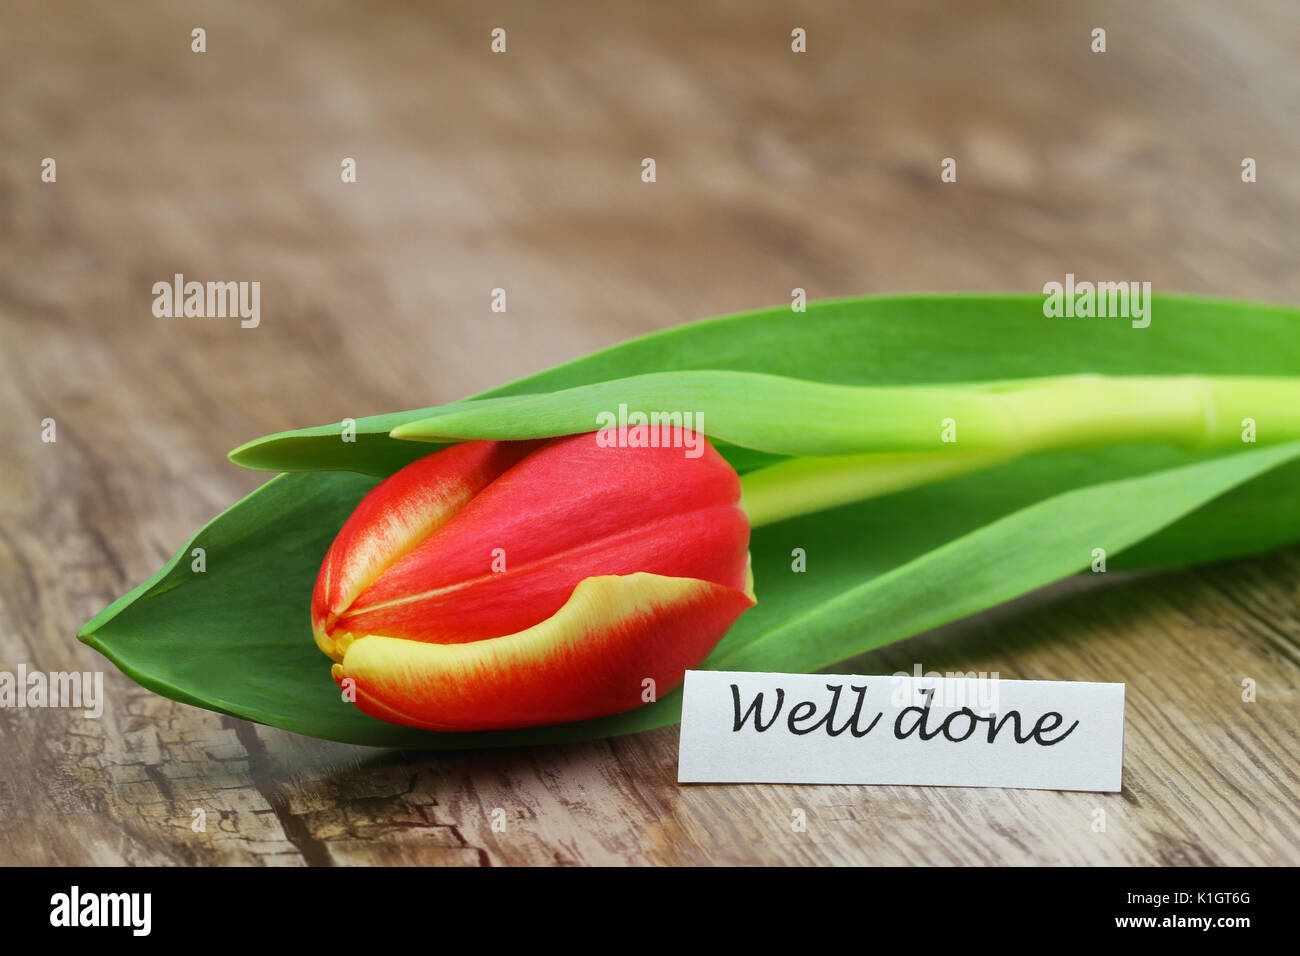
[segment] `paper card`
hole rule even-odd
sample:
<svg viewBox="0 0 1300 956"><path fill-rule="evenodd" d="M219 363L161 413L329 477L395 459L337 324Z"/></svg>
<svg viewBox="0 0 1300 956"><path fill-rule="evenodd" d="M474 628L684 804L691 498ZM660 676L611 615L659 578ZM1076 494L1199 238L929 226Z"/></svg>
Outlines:
<svg viewBox="0 0 1300 956"><path fill-rule="evenodd" d="M705 671L688 671L685 679L678 782L878 784L1022 788L1117 792L1121 789L1125 684L898 676L876 677Z"/></svg>

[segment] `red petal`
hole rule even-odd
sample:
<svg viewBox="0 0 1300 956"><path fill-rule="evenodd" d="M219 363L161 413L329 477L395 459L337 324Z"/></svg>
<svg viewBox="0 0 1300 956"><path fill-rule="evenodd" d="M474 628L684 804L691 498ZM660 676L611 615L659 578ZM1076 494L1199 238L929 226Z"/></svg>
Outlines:
<svg viewBox="0 0 1300 956"><path fill-rule="evenodd" d="M706 580L743 592L747 579L749 523L738 505L740 490L737 475L710 445L699 459L684 458L682 448L602 448L591 433L559 439L539 449L499 477L449 522L378 576L340 617L336 628L359 635L378 634L442 643L476 641L518 631L550 618L567 601L577 580L603 575L641 572ZM493 570L494 556L504 560L505 571Z"/></svg>
<svg viewBox="0 0 1300 956"><path fill-rule="evenodd" d="M317 643L327 655L340 659L331 636L337 618L383 571L446 523L491 481L526 455L538 443L474 441L456 445L426 457L398 471L369 492L343 526L327 554L317 580L312 602L312 621Z"/></svg>
<svg viewBox="0 0 1300 956"><path fill-rule="evenodd" d="M446 645L375 636L359 637L348 646L342 663L334 667L335 680L353 679L359 709L389 722L442 731L468 731L541 725L587 719L630 710L645 703L649 687L659 697L678 687L686 670L699 664L740 614L753 603L747 593L711 582L646 574L592 578L582 581L556 615L519 633L471 643Z"/></svg>

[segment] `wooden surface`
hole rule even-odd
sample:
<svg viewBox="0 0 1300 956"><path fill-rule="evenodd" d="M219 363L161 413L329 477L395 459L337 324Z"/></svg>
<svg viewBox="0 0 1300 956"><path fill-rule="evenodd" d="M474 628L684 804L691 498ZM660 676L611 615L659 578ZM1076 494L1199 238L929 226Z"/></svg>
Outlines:
<svg viewBox="0 0 1300 956"><path fill-rule="evenodd" d="M1296 752L1300 643L1300 550L1176 575L1074 584L842 665L837 671L990 670L1005 677L1127 681L1128 727L1124 794L873 787L677 786L675 729L581 745L442 756L389 753L319 742L173 703L136 686L72 636L80 624L167 559L197 526L266 479L227 464L225 451L263 432L448 401L625 338L691 319L785 302L796 285L815 298L903 290L1034 289L1064 274L1150 280L1155 288L1300 302L1300 8L1283 2L1098 4L823 4L795 13L788 4L585 4L231 3L77 4L10 1L0 35L0 669L106 670L107 709L99 721L56 710L0 711L0 863L318 864L1007 863L1300 863ZM153 318L151 285L174 275L262 282L262 324ZM507 27L508 54L491 55L488 32ZM1108 53L1088 52L1091 27L1108 29ZM808 54L789 53L792 27L808 29ZM957 158L958 183L939 184L939 161ZM357 158L359 183L340 183L342 157ZM1259 183L1240 182L1241 157L1258 160ZM206 28L208 53L189 52L192 27ZM489 311L492 288L508 290L508 313ZM644 156L657 159L658 183L639 181ZM39 181L45 156L57 159L57 183ZM57 420L57 443L39 441L43 418ZM1258 702L1241 701L1242 679L1257 681ZM191 832L193 810L206 811L207 832ZM807 832L792 829L793 810L806 810Z"/></svg>

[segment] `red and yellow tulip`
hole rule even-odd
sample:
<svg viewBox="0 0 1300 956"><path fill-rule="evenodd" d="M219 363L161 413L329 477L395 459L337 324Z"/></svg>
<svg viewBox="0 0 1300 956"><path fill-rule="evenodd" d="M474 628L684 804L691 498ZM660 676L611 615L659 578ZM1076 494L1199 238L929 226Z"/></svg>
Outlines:
<svg viewBox="0 0 1300 956"><path fill-rule="evenodd" d="M323 561L311 603L315 642L334 662L334 678L361 710L384 721L442 731L484 730L569 722L626 711L678 686L686 670L699 664L754 599L748 557L749 523L740 506L740 479L711 445L693 459L677 448L598 444L594 433L534 442L469 441L440 450L398 471L369 492L344 525Z"/></svg>

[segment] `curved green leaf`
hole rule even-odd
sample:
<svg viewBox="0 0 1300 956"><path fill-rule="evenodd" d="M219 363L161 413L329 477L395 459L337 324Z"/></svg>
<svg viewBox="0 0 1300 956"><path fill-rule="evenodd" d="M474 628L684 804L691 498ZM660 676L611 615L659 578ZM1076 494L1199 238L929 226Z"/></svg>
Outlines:
<svg viewBox="0 0 1300 956"><path fill-rule="evenodd" d="M755 372L832 384L881 386L984 381L1091 373L1160 375L1181 374L1283 376L1300 374L1300 311L1277 306L1171 295L1154 296L1151 326L1136 330L1123 320L1046 318L1042 313L1043 296L1022 294L926 295L857 298L813 303L798 315L784 307L696 322L635 339L482 394L479 399L544 393L648 373L709 369ZM231 451L230 459L241 466L269 471L350 470L382 476L430 452L429 446L390 439L390 430L443 412L439 406L356 419L356 442L341 442L339 423L264 436ZM723 447L724 454L741 473L774 460L762 453Z"/></svg>
<svg viewBox="0 0 1300 956"><path fill-rule="evenodd" d="M1273 442L1300 438L1300 378L1247 376L1106 376L1094 374L963 384L891 386L839 385L760 373L717 370L692 370L643 374L548 393L454 403L425 418L396 427L392 438L422 441L515 440L553 437L636 424L633 414L654 433L665 423L689 427L737 446L783 456L835 456L887 452L1027 451L1105 443L1166 440L1196 446L1241 444L1239 421L1248 414L1257 421L1259 433ZM942 421L960 423L960 443L942 442Z"/></svg>
<svg viewBox="0 0 1300 956"><path fill-rule="evenodd" d="M1300 441L1132 478L1076 489L1036 503L986 525L800 613L794 607L778 626L731 640L712 655L707 665L720 670L813 670L857 654L1015 598L1089 566L1097 547L1116 554L1189 514L1227 490L1300 457Z"/></svg>

